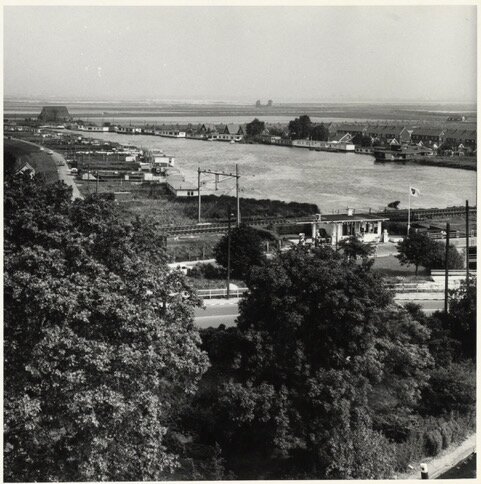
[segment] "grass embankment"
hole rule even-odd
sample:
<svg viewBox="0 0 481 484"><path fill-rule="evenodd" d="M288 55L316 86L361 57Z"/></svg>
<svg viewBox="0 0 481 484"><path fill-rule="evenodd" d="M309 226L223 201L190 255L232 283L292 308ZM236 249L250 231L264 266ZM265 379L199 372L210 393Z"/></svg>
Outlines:
<svg viewBox="0 0 481 484"><path fill-rule="evenodd" d="M6 172L16 169L20 169L23 162L27 163L44 179L45 183L53 183L59 180L56 163L48 153L40 150L37 146L20 140L4 138L4 168Z"/></svg>
<svg viewBox="0 0 481 484"><path fill-rule="evenodd" d="M198 220L198 197L184 198L175 198L164 185L153 185L116 180L107 182L99 182L98 187L95 181L79 181L78 185L82 195L94 194L97 189L99 193L130 192L129 198L119 203L126 221L133 220L138 216L146 216L152 219L159 225L187 225L196 224ZM315 204L291 202L288 203L276 200L241 198L240 204L242 218L255 217L294 217L310 215L320 212ZM203 234L196 236L182 236L169 238L167 248L170 262L205 259L213 257L213 249L222 234ZM236 197L208 195L202 197L202 220L226 220L229 208L235 215L236 205Z"/></svg>
<svg viewBox="0 0 481 484"><path fill-rule="evenodd" d="M99 193L126 191L130 193L130 199L122 202L126 215L133 218L138 215L149 215L158 223L162 225L170 225L195 224L198 220L198 197L184 198L177 198L170 194L164 185L137 184L116 180L97 184ZM310 215L320 212L318 207L314 204L262 199L240 198L241 217L294 217ZM202 220L206 221L225 220L229 210L234 213L236 209L236 197L221 195L223 196L207 195L202 197ZM82 194L95 193L97 188L95 181L79 181Z"/></svg>
<svg viewBox="0 0 481 484"><path fill-rule="evenodd" d="M426 157L421 159L413 160L406 161L405 163L409 163L422 165L435 166L449 168L454 168L468 170L477 170L477 161L476 157L439 157Z"/></svg>

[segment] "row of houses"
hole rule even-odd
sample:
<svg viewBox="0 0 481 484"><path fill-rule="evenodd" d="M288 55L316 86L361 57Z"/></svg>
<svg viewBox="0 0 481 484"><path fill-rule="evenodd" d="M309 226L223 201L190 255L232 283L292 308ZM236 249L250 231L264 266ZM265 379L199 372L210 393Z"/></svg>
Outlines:
<svg viewBox="0 0 481 484"><path fill-rule="evenodd" d="M120 126L106 125L102 126L86 125L77 124L69 127L80 131L95 132L115 132L121 134L141 134L175 138L191 138L206 139L214 141L231 141L238 142L243 140L246 135L246 125L233 123L227 124L216 124L207 123L195 125L190 124L186 125L163 125L156 127Z"/></svg>
<svg viewBox="0 0 481 484"><path fill-rule="evenodd" d="M447 145L454 148L462 147L467 148L472 150L476 149L476 129L462 128L455 129L450 128L427 127L423 126L410 128L405 126L387 125L372 125L357 123L340 125L336 131L337 135L356 137L357 136L367 136L374 140L385 141L389 143L394 140L400 144L409 143L419 144L436 149L443 145Z"/></svg>

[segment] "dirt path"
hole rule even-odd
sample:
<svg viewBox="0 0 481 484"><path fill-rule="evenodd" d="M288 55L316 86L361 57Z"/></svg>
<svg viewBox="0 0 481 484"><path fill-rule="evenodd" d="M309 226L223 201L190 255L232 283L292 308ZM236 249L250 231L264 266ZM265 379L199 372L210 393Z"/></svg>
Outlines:
<svg viewBox="0 0 481 484"><path fill-rule="evenodd" d="M428 467L429 477L431 479L435 479L442 474L458 463L463 460L476 450L476 434L473 434L459 445L447 448L436 457L423 459L422 461L411 463L414 468L412 472L403 474L397 476L397 479L421 479L420 466L421 463L426 463Z"/></svg>

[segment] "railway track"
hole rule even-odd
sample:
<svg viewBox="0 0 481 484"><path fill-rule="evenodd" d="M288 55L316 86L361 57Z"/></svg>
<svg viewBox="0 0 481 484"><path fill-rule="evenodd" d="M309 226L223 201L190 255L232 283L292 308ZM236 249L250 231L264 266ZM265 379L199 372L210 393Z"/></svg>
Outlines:
<svg viewBox="0 0 481 484"><path fill-rule="evenodd" d="M162 231L171 236L203 234L208 233L220 233L228 230L228 220L212 220L212 221L199 224L177 225L166 225L159 227ZM243 223L253 226L257 226L264 227L269 226L311 223L317 220L316 215L311 216L297 217L249 217L243 218ZM443 209L417 209L411 210L411 222L424 220L443 219L453 217L463 217L465 214L465 207L450 207ZM376 216L388 218L391 221L402 222L408 219L408 210L390 210L392 211L374 212L369 213L370 216ZM477 207L470 207L469 211L470 215L475 217L477 212Z"/></svg>

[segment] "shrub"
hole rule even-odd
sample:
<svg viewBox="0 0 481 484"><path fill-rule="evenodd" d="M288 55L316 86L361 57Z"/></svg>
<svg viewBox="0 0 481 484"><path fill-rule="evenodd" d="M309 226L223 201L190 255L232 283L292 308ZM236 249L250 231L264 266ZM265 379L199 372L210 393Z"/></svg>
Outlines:
<svg viewBox="0 0 481 484"><path fill-rule="evenodd" d="M211 263L206 264L197 264L187 271L187 276L194 278L217 279L224 279L226 276L226 272L224 268L215 265Z"/></svg>
<svg viewBox="0 0 481 484"><path fill-rule="evenodd" d="M443 446L443 439L440 431L434 429L429 431L425 433L424 449L426 456L436 456L442 450Z"/></svg>
<svg viewBox="0 0 481 484"><path fill-rule="evenodd" d="M445 449L451 444L453 438L453 434L452 429L450 422L446 421L441 424L440 428L440 432L442 437L442 448Z"/></svg>

